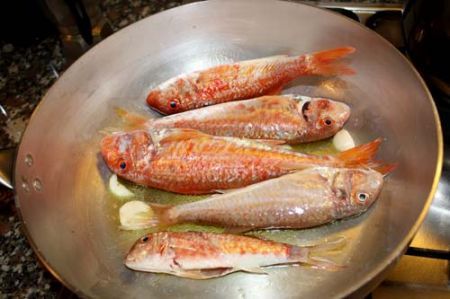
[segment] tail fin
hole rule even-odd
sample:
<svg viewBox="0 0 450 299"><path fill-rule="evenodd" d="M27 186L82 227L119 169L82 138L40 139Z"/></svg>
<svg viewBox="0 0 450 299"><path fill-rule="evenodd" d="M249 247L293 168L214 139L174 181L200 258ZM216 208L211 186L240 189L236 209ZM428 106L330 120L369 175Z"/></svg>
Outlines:
<svg viewBox="0 0 450 299"><path fill-rule="evenodd" d="M391 173L398 167L398 163L383 164L379 163L381 164L378 166L373 167L373 169L377 171L385 176L389 175Z"/></svg>
<svg viewBox="0 0 450 299"><path fill-rule="evenodd" d="M120 107L116 107L115 110L116 113L129 128L132 129L141 128L147 126L151 123L151 120L141 115L134 113L129 112L125 109Z"/></svg>
<svg viewBox="0 0 450 299"><path fill-rule="evenodd" d="M323 75L327 76L340 75L350 75L355 73L354 70L344 63L336 62L336 60L340 59L356 51L354 47L343 47L341 48L337 48L314 53L310 55L311 59L308 66L310 68L309 72L314 75Z"/></svg>
<svg viewBox="0 0 450 299"><path fill-rule="evenodd" d="M124 230L136 230L149 228L153 227L157 227L162 228L170 225L166 215L166 211L173 207L170 205L150 204L150 208L147 212L143 212L137 213L131 216L128 220L126 226L122 225L120 228Z"/></svg>
<svg viewBox="0 0 450 299"><path fill-rule="evenodd" d="M364 167L379 167L380 163L375 161L374 158L377 152L382 141L381 137L370 142L353 148L342 152L336 155L337 158L343 162L344 166L349 168Z"/></svg>
<svg viewBox="0 0 450 299"><path fill-rule="evenodd" d="M291 250L291 258L314 268L316 268L334 271L339 270L345 267L336 263L322 256L327 255L340 251L345 247L346 243L346 239L342 237L337 238L337 239L320 244L316 245L312 245L303 247L299 246L294 246Z"/></svg>

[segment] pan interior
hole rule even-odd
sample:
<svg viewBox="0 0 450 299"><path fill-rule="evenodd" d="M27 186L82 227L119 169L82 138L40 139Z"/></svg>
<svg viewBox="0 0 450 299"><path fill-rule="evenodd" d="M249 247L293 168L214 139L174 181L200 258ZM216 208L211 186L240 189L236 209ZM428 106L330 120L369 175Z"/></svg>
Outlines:
<svg viewBox="0 0 450 299"><path fill-rule="evenodd" d="M345 296L359 288L385 268L403 249L427 206L440 163L441 145L436 114L429 95L418 75L397 51L375 34L340 16L311 7L287 2L257 1L213 1L180 7L151 17L126 28L95 47L72 66L50 90L33 116L23 138L17 157L16 174L17 202L29 235L39 255L55 274L74 290L86 296L112 298L158 297L277 298ZM296 244L318 244L342 235L347 239L347 246L338 254L329 257L347 266L342 270L335 272L302 267L279 267L268 269L268 275L237 273L218 279L196 281L164 275L132 272L123 266L123 258L132 244L145 231L125 232L118 229L117 208L125 202L111 196L107 188L110 173L99 154L99 142L105 131L120 129L122 125L114 111L117 106L152 117L160 117L145 105L145 96L150 88L173 76L222 63L282 54L293 55L345 45L353 46L358 50L349 60L357 75L335 78L301 78L282 92L328 97L348 103L352 109L352 115L346 127L360 144L380 136L386 139L378 156L384 160L399 163L399 167L387 180L378 202L364 215L309 230L264 232L264 237ZM139 198L152 202L191 200L161 192L143 193L135 188ZM27 163L31 155L33 163Z"/></svg>

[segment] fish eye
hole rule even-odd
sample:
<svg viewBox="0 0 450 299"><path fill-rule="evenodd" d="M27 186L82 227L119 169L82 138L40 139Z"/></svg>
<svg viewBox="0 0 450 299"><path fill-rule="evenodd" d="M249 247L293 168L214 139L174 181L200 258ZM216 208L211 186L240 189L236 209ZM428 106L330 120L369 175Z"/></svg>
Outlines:
<svg viewBox="0 0 450 299"><path fill-rule="evenodd" d="M329 126L332 124L332 120L330 119L326 119L325 122L326 125Z"/></svg>
<svg viewBox="0 0 450 299"><path fill-rule="evenodd" d="M175 101L171 101L170 103L170 107L172 108L176 108L177 104Z"/></svg>
<svg viewBox="0 0 450 299"><path fill-rule="evenodd" d="M119 165L119 166L123 171L125 169L127 165L126 166L126 162L122 161Z"/></svg>
<svg viewBox="0 0 450 299"><path fill-rule="evenodd" d="M366 201L368 199L369 195L366 193L358 193L358 200L362 203Z"/></svg>
<svg viewBox="0 0 450 299"><path fill-rule="evenodd" d="M149 238L147 237L149 236L146 236L142 238L141 241L143 242L147 242Z"/></svg>

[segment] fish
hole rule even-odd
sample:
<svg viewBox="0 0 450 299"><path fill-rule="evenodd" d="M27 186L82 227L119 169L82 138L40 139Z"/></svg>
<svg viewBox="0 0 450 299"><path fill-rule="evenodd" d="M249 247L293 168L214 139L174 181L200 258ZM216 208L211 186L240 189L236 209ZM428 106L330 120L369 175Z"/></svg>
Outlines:
<svg viewBox="0 0 450 299"><path fill-rule="evenodd" d="M355 72L347 65L338 60L356 51L351 47L342 47L334 49L292 57L282 55L215 66L207 69L177 76L170 79L151 89L147 95L146 102L151 108L165 114L172 114L225 102L254 98L260 96L278 94L288 83L301 76L314 75L329 76L353 74Z"/></svg>
<svg viewBox="0 0 450 299"><path fill-rule="evenodd" d="M271 229L278 228L303 229L321 225L363 213L376 201L383 186L383 174L371 169L358 169L318 167L303 170L234 190L228 191L223 194L211 196L205 199L194 202L177 205L150 204L150 209L125 229L140 229L153 227L164 228L173 225L187 223L212 225L224 227L231 232L240 232L258 229Z"/></svg>
<svg viewBox="0 0 450 299"><path fill-rule="evenodd" d="M320 256L327 253L338 252L345 244L345 239L341 238L323 244L308 246L297 246L268 240L264 240L253 237L236 235L199 232L158 232L144 235L135 242L125 258L124 264L127 268L137 271L172 274L176 276L193 279L208 279L222 276L239 271L261 274L268 274L264 268L269 266L294 264L309 265L313 268L336 271L345 267Z"/></svg>
<svg viewBox="0 0 450 299"><path fill-rule="evenodd" d="M136 128L143 127L159 129L168 128L191 128L212 135L277 141L281 144L286 143L292 145L321 140L334 136L344 125L350 117L350 107L344 103L324 98L314 98L298 95L278 95L276 96L265 96L253 99L229 102L180 113L160 118L148 120L144 117L135 114L129 113L123 109L118 108L117 112L124 120L132 126L134 124Z"/></svg>
<svg viewBox="0 0 450 299"><path fill-rule="evenodd" d="M129 132L117 132L103 137L101 144L101 154L109 169L120 177L138 184L181 194L204 194L213 193L217 190L238 188L295 171L316 166L353 167L374 167L380 164L373 159L381 142L380 138L361 146L334 155L311 155L294 152L280 147L247 139L231 137L212 136L192 129L177 129L147 130L136 130Z"/></svg>

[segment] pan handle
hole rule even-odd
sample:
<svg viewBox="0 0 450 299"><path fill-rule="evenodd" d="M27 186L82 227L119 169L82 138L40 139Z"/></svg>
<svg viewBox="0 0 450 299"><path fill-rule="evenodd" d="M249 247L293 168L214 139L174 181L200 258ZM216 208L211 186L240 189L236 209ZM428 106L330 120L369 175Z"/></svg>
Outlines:
<svg viewBox="0 0 450 299"><path fill-rule="evenodd" d="M0 185L2 185L10 189L13 189L12 180L12 174L13 164L15 153L15 148L7 148L9 149L4 149L0 150Z"/></svg>

